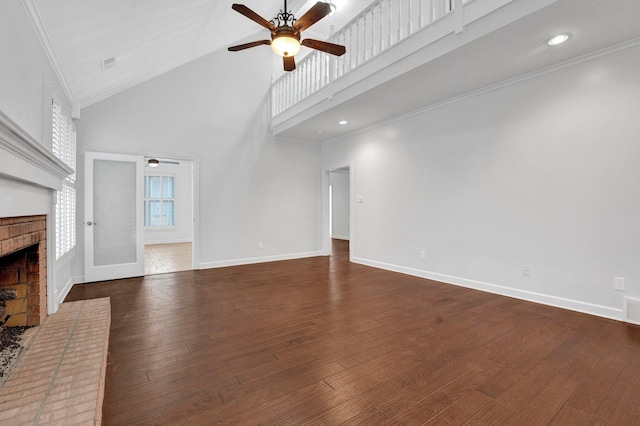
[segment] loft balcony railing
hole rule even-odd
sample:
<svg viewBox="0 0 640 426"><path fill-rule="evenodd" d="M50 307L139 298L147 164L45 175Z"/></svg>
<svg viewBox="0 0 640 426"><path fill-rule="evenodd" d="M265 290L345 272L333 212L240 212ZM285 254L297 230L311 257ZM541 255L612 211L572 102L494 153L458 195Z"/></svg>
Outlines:
<svg viewBox="0 0 640 426"><path fill-rule="evenodd" d="M285 74L272 83L271 94L271 104L272 118L277 116L313 94L348 74L358 67L407 38L422 30L451 13L476 0L376 0L341 29L331 36L328 41L346 46L346 52L341 58L318 51L314 51L302 59L294 72Z"/></svg>

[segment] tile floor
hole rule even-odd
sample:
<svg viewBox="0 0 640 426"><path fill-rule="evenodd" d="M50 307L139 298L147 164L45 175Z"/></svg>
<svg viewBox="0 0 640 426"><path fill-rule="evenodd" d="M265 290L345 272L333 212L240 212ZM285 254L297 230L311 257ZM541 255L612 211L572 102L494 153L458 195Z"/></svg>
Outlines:
<svg viewBox="0 0 640 426"><path fill-rule="evenodd" d="M183 271L192 269L192 243L189 242L185 243L157 244L151 244L145 245L145 275L157 274L171 272Z"/></svg>

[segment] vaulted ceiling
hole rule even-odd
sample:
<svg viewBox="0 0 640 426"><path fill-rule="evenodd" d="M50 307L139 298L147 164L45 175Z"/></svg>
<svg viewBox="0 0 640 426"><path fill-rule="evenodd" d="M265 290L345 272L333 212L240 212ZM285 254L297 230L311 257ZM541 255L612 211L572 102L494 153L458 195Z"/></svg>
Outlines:
<svg viewBox="0 0 640 426"><path fill-rule="evenodd" d="M231 9L232 0L23 0L47 45L52 61L57 62L58 70L70 100L82 108L204 55L247 39L264 38L269 35L264 29ZM316 37L327 35L330 24L341 26L372 0L337 0L340 10L313 28ZM235 0L246 5L266 19L272 19L283 6L283 0ZM298 11L305 12L315 1L288 0L288 8L298 15Z"/></svg>
<svg viewBox="0 0 640 426"><path fill-rule="evenodd" d="M281 0L22 0L36 25L72 103L82 108L216 50L241 42L265 38L266 30L231 9L233 1L242 3L269 20L284 6ZM640 0L618 0L611 2L596 0L559 0L555 4L451 53L370 91L285 132L282 136L298 139L313 136L318 140L354 130L356 126L342 129L335 129L337 119L348 118L361 128L372 123L457 96L610 46L640 37ZM305 32L305 36L322 39L328 37L332 27L339 29L374 0L331 0L339 6L337 12L321 21ZM543 45L546 37L561 31L573 33L572 42L559 49L547 49ZM317 0L288 0L288 8L298 16L312 6ZM273 74L281 72L281 62L274 56ZM105 60L114 61L111 66L105 66ZM426 86L423 81L438 81Z"/></svg>

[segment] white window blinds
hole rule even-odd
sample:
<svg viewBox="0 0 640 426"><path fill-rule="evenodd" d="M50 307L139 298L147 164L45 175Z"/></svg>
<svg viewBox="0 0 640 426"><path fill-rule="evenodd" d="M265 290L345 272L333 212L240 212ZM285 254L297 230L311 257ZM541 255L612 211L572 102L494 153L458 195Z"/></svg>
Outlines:
<svg viewBox="0 0 640 426"><path fill-rule="evenodd" d="M60 105L53 101L52 116L52 151L60 160L73 169L74 173L66 178L62 183L62 189L57 192L56 217L55 221L56 231L56 260L76 246L76 176L75 172L76 166L76 133L74 124L71 118Z"/></svg>

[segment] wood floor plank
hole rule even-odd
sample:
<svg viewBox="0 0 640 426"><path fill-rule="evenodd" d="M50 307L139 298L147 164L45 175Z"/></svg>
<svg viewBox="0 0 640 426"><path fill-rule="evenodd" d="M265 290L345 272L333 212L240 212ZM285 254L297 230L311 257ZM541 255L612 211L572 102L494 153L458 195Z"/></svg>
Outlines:
<svg viewBox="0 0 640 426"><path fill-rule="evenodd" d="M419 423L436 415L462 398L474 389L502 366L481 356L478 357L470 364L461 360L459 369L464 372L452 380L447 381L443 386L436 380L432 380L427 383L422 381L411 387L407 388L402 398L402 404L386 402L376 406L383 411L385 415L393 419L399 424ZM464 370L468 365L474 365L469 370Z"/></svg>
<svg viewBox="0 0 640 426"><path fill-rule="evenodd" d="M471 390L463 395L462 397L433 416L423 423L425 425L442 425L446 424L457 425L462 425L467 423L475 414L492 401L492 398L476 390ZM427 418L426 414L424 417Z"/></svg>
<svg viewBox="0 0 640 426"><path fill-rule="evenodd" d="M501 424L511 424L511 420L523 410L527 408L531 402L543 389L547 388L557 375L557 372L550 363L543 362L530 369L519 381L512 386L508 392L504 392L494 398L492 404L484 407L477 415L473 417L469 423L474 425ZM515 424L536 424L534 423L512 423Z"/></svg>
<svg viewBox="0 0 640 426"><path fill-rule="evenodd" d="M609 425L640 424L640 327L356 264L349 263L348 242L333 241L331 256L195 271L182 272L74 286L66 300L111 297L112 319L103 413L103 425L326 425L445 424L541 424L564 425L604 424Z"/></svg>

